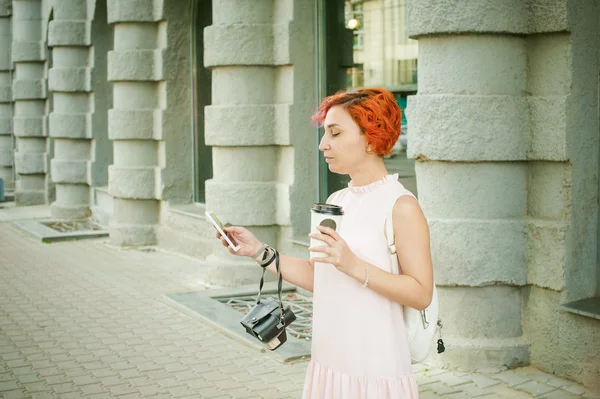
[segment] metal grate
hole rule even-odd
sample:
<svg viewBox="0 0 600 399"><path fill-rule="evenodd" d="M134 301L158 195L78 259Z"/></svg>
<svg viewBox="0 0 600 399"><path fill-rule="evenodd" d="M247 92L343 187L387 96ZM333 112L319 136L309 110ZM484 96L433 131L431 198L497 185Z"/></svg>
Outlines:
<svg viewBox="0 0 600 399"><path fill-rule="evenodd" d="M58 232L63 233L68 233L82 231L97 231L102 230L102 227L95 223L91 221L54 221L50 222L42 222L40 223Z"/></svg>
<svg viewBox="0 0 600 399"><path fill-rule="evenodd" d="M282 300L285 307L289 307L293 311L297 318L293 323L287 327L287 332L298 339L311 340L312 336L312 312L313 308L312 299L295 292L290 293L282 293ZM230 307L243 313L247 313L256 303L256 295L249 295L247 296L240 296L219 298L215 298L220 302L225 304ZM262 295L266 298L272 296L276 299L276 295Z"/></svg>

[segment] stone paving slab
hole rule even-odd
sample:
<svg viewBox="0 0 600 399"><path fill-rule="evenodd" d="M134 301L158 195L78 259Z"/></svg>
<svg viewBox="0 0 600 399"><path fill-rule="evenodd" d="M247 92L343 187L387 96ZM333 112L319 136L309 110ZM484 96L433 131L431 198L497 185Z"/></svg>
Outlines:
<svg viewBox="0 0 600 399"><path fill-rule="evenodd" d="M113 248L100 239L43 244L8 223L0 223L0 398L300 398L306 366L306 361L284 364L269 355L222 334L210 325L171 306L165 299L166 293L200 291L211 287L204 280L208 266L191 258L148 248L138 249ZM532 368L496 373L462 373L421 364L414 367L422 398L532 398L534 393L548 399L598 396L573 382L546 375ZM0 220L10 220L9 210L0 210Z"/></svg>

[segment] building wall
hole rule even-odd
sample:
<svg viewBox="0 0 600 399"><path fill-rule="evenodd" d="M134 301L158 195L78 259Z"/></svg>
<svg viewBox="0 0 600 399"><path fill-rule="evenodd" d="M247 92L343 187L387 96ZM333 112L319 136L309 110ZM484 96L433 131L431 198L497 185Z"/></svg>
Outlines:
<svg viewBox="0 0 600 399"><path fill-rule="evenodd" d="M408 153L417 160L418 188L421 202L430 221L433 254L448 350L443 357L448 366L470 369L531 364L596 388L600 379L600 358L593 349L600 330L600 321L568 313L560 306L566 302L597 295L598 151L598 8L594 1L544 0L495 2L486 0L466 1L409 1L409 31L419 42L419 94L409 99L410 138Z"/></svg>
<svg viewBox="0 0 600 399"><path fill-rule="evenodd" d="M0 112L0 177L4 182L4 191L13 192L14 188L13 161L14 157L12 129L12 116L13 110L11 85L13 68L11 60L11 25L12 3L10 0L2 0L0 3Z"/></svg>

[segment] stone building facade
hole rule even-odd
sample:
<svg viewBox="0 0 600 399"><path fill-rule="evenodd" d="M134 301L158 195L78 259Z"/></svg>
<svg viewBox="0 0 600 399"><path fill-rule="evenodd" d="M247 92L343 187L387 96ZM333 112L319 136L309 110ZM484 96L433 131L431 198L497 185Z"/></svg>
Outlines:
<svg viewBox="0 0 600 399"><path fill-rule="evenodd" d="M128 246L157 245L207 260L213 266L211 280L228 286L254 281L259 272L251 262L233 259L216 245L211 227L204 221L204 209L212 210L226 223L248 226L263 240L290 254L307 257L308 208L330 190L317 154L318 131L309 118L321 98L331 90L332 75L344 80L349 61L342 55L348 34L335 25L346 8L373 1L271 0L0 0L0 175L18 206L50 204L53 219L93 218L108 227L112 244ZM441 0L407 0L406 11L410 36L418 41L418 93L408 99L409 140L408 155L415 159L419 198L430 223L434 261L448 348L443 361L450 367L477 369L530 364L600 389L600 330L598 245L599 137L600 8L594 0ZM405 5L403 1L377 0L384 4Z"/></svg>

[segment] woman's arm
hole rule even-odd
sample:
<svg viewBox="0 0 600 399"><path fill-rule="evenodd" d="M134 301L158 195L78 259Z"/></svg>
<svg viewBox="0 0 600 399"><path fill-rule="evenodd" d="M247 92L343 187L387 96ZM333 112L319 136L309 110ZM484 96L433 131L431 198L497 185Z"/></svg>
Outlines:
<svg viewBox="0 0 600 399"><path fill-rule="evenodd" d="M304 259L292 257L281 254L279 255L280 261L280 266L283 279L291 284L302 288L311 292L313 291L314 281L314 266L311 261ZM266 269L277 275L275 260Z"/></svg>
<svg viewBox="0 0 600 399"><path fill-rule="evenodd" d="M313 289L314 270L313 265L309 260L291 257L280 254L280 265L282 273L282 277L288 282L307 290L312 291ZM221 236L219 232L215 232L216 236L232 255L252 257L264 246L250 231L243 227L233 226L224 229L224 231L234 243L236 243L240 248L237 252L230 248L225 238ZM276 266L274 261L266 268L271 272L276 274ZM262 260L263 254L258 254L256 261Z"/></svg>
<svg viewBox="0 0 600 399"><path fill-rule="evenodd" d="M430 238L428 225L423 213L416 199L410 196L402 196L396 202L393 209L393 222L397 255L402 274L398 275L386 272L377 267L369 265L368 270L369 276L368 287L390 299L418 310L424 310L431 302L433 289L433 269L430 250ZM356 258L357 262L349 274L360 282L364 282L366 277L366 262Z"/></svg>

